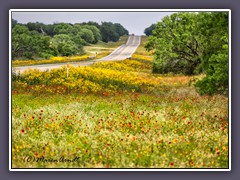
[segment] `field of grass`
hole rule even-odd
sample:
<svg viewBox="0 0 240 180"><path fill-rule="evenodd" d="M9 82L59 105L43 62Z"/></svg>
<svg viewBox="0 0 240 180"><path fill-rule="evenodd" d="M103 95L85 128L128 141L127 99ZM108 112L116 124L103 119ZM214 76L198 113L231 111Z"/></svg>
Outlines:
<svg viewBox="0 0 240 180"><path fill-rule="evenodd" d="M151 60L132 60L125 61L97 63L90 67L71 67L67 77L65 67L46 72L30 70L19 76L13 75L12 92L12 168L19 168L228 168L228 98L220 95L208 96L201 96L197 94L193 86L189 86L189 82L194 78L201 78L201 76L196 77L186 76L167 76L151 74Z"/></svg>

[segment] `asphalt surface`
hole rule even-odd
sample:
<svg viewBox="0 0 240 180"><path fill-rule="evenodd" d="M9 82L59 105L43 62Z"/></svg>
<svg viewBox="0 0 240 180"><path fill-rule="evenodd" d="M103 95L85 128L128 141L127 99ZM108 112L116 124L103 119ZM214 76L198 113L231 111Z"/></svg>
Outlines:
<svg viewBox="0 0 240 180"><path fill-rule="evenodd" d="M141 41L141 36L129 36L127 43L122 45L115 49L112 53L105 57L97 60L92 60L76 62L60 63L50 64L34 65L28 66L14 67L13 69L20 73L30 68L33 69L38 69L43 71L61 67L62 66L69 64L75 66L88 66L93 64L97 62L110 61L114 61L123 60L131 57L139 45Z"/></svg>
<svg viewBox="0 0 240 180"><path fill-rule="evenodd" d="M123 60L131 57L132 55L135 51L139 45L141 41L141 36L129 36L127 43L122 45L116 49L109 55L101 59L100 60L100 61L119 60Z"/></svg>

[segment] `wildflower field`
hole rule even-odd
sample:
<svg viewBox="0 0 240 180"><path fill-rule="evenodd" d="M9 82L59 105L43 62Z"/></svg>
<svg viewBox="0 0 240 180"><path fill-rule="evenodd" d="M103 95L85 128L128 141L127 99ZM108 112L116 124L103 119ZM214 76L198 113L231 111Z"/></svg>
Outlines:
<svg viewBox="0 0 240 180"><path fill-rule="evenodd" d="M68 74L66 67L52 70L48 72L43 72L36 70L28 70L19 76L12 74L12 168L228 168L228 98L220 95L208 96L201 96L196 93L195 89L191 84L193 78L201 78L201 76L192 76L152 75L151 70L151 60L140 58L123 61L97 63L89 67L70 67Z"/></svg>

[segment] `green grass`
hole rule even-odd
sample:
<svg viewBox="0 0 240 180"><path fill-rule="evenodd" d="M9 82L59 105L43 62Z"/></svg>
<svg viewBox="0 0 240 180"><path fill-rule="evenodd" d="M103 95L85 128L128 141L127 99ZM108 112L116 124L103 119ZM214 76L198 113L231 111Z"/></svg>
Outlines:
<svg viewBox="0 0 240 180"><path fill-rule="evenodd" d="M141 36L141 42L139 46L136 50L134 54L139 55L151 56L151 54L144 48L146 47L144 47L148 39L148 36Z"/></svg>
<svg viewBox="0 0 240 180"><path fill-rule="evenodd" d="M115 42L109 41L111 42L106 43L102 41L100 41L96 44L93 44L89 46L84 46L84 48L85 52L89 55L95 55L97 53L102 53L107 55L109 54L113 51L118 47L127 42L128 37L129 36L125 35L121 37L120 37L119 41ZM108 54L106 54L107 52Z"/></svg>
<svg viewBox="0 0 240 180"><path fill-rule="evenodd" d="M96 44L91 45L91 47L95 47L108 48L118 48L116 47L123 45L121 44L126 44L127 41L129 36L125 35L123 36L121 36L119 40L116 42L114 42L110 41L106 43L102 41L100 41Z"/></svg>

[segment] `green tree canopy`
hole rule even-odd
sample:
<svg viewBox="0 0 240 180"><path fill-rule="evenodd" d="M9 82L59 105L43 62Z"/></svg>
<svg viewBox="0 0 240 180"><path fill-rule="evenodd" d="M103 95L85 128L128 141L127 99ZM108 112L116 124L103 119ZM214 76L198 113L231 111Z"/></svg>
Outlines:
<svg viewBox="0 0 240 180"><path fill-rule="evenodd" d="M96 26L92 25L83 25L82 27L92 31L94 38L95 39L91 42L95 44L96 43L100 40L101 40L101 32L100 31Z"/></svg>
<svg viewBox="0 0 240 180"><path fill-rule="evenodd" d="M41 57L45 57L50 55L51 54L51 50L49 49L50 41L50 37L46 36L44 36L36 31L29 31L27 27L23 25L15 25L15 26L12 30L12 58L14 59L23 57L31 59L38 56Z"/></svg>
<svg viewBox="0 0 240 180"><path fill-rule="evenodd" d="M197 27L199 34L199 39L201 39L201 45L203 48L203 52L201 58L201 67L206 74L206 77L202 80L196 83L197 90L201 94L215 94L213 93L228 94L228 69L229 61L228 63L229 55L228 50L229 52L228 45L228 12L214 12L212 13L199 13L199 22Z"/></svg>
<svg viewBox="0 0 240 180"><path fill-rule="evenodd" d="M82 39L83 39L88 43L93 43L94 41L94 35L92 31L86 28L81 28L83 29L79 32Z"/></svg>
<svg viewBox="0 0 240 180"><path fill-rule="evenodd" d="M18 23L17 20L12 19L11 21L11 25L13 29Z"/></svg>
<svg viewBox="0 0 240 180"><path fill-rule="evenodd" d="M77 46L69 35L65 34L58 34L53 37L51 43L51 48L55 51L53 52L57 53L56 55L68 56L71 55L76 54L81 51L78 46Z"/></svg>
<svg viewBox="0 0 240 180"><path fill-rule="evenodd" d="M150 50L154 51L153 72L160 73L166 73L170 72L179 73L183 73L189 75L195 74L203 72L207 75L204 79L196 84L198 91L202 94L206 93L210 94L217 93L225 93L228 88L228 62L227 64L228 56L227 48L228 46L228 12L203 12L199 13L187 12L182 12L180 13L175 13L169 16L164 17L161 21L157 23L153 32L149 37L149 40L145 46L150 52Z"/></svg>
<svg viewBox="0 0 240 180"><path fill-rule="evenodd" d="M55 25L54 30L53 30L55 34L69 34L73 32L74 30L73 25L72 25L68 23L59 23Z"/></svg>
<svg viewBox="0 0 240 180"><path fill-rule="evenodd" d="M144 32L146 36L148 36L152 35L154 28L155 30L156 24L153 24L147 28L145 28Z"/></svg>
<svg viewBox="0 0 240 180"><path fill-rule="evenodd" d="M102 33L104 34L105 42L112 41L117 41L121 35L129 33L124 27L119 24L107 23L103 25L103 31L100 30L102 26L95 22L90 21L85 23L77 23L73 24L67 23L60 23L46 24L38 22L30 22L26 24L19 24L16 20L12 19L12 51L13 59L18 58L26 58L30 59L37 58L46 58L51 56L60 55L64 55L64 56L84 53L83 46L87 45L91 43L95 44L102 39Z"/></svg>
<svg viewBox="0 0 240 180"><path fill-rule="evenodd" d="M201 51L197 37L197 33L195 30L197 13L192 13L187 12L183 13L176 13L169 16L164 17L162 21L157 23L154 31L153 32L153 36L150 36L149 41L146 45L147 50L155 50L155 58L153 72L164 73L171 72L189 74L187 75L193 74L195 69L200 63L200 59Z"/></svg>
<svg viewBox="0 0 240 180"><path fill-rule="evenodd" d="M102 22L100 29L102 37L102 41L106 42L110 41L114 41L115 42L119 40L120 36L125 35L123 34L128 34L128 31L119 24L117 23L114 24L110 22Z"/></svg>

